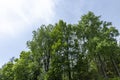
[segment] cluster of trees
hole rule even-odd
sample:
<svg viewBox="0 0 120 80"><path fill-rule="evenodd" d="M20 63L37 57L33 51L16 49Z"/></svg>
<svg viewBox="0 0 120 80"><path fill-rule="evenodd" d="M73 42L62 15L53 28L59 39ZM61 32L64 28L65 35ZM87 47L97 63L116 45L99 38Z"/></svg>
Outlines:
<svg viewBox="0 0 120 80"><path fill-rule="evenodd" d="M61 20L57 23L55 25L51 25L51 24L47 26L43 25L35 31L33 31L33 36L32 40L27 42L27 45L29 49L29 51L22 51L19 58L15 59L12 59L0 69L0 80L101 80L106 79L115 80L119 80L120 74L120 47L116 38L120 35L117 29L115 29L110 22L102 21L100 20L100 16L95 16L93 12L88 12L88 13L82 16L80 21L76 24L65 24L67 23Z"/></svg>

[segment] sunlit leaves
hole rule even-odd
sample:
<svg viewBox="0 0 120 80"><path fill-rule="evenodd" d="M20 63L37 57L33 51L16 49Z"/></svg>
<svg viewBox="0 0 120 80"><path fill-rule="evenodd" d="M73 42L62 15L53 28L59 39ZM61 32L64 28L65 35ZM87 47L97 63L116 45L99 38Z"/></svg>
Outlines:
<svg viewBox="0 0 120 80"><path fill-rule="evenodd" d="M29 50L28 52L24 51L22 51L19 58L15 59L12 60L3 66L0 70L0 80L103 80L103 78L109 78L113 77L120 76L119 67L120 69L120 44L119 46L116 38L120 35L119 34L118 30L114 27L113 27L111 22L102 21L100 20L100 16L94 16L96 15L92 12L88 12L88 13L82 16L80 20L77 24L68 24L62 20L61 20L57 23L54 25L41 25L37 30L33 31L33 36L32 40L28 41L27 44Z"/></svg>

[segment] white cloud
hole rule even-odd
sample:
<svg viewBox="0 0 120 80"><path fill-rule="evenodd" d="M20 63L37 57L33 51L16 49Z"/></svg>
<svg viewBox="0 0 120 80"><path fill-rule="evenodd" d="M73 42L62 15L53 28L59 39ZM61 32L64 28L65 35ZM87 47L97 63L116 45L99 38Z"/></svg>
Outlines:
<svg viewBox="0 0 120 80"><path fill-rule="evenodd" d="M35 23L35 21L40 20L47 23L47 21L48 23L53 16L54 18L54 13L55 1L53 0L0 0L0 37L5 35L14 36L17 34L18 34L23 30L28 28L31 24Z"/></svg>

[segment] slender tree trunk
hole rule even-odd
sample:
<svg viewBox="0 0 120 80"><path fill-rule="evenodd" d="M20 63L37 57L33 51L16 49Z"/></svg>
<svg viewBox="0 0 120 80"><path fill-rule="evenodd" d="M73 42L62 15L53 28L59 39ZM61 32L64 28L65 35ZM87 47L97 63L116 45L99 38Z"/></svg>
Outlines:
<svg viewBox="0 0 120 80"><path fill-rule="evenodd" d="M111 56L111 59L113 66L115 69L119 77L120 77L120 73L118 68L113 58Z"/></svg>
<svg viewBox="0 0 120 80"><path fill-rule="evenodd" d="M71 66L72 70L71 68L72 75L71 73L72 80L74 76L73 64L73 58L71 56L71 58L72 62L71 60L72 68Z"/></svg>
<svg viewBox="0 0 120 80"><path fill-rule="evenodd" d="M70 70L68 71L69 75L69 80L71 80L71 71ZM69 69L70 69L70 68L69 67Z"/></svg>
<svg viewBox="0 0 120 80"><path fill-rule="evenodd" d="M45 48L46 52L45 53L44 60L44 64L45 72L48 72L49 68L50 58L50 49L49 48ZM49 47L49 46L48 45L48 47Z"/></svg>
<svg viewBox="0 0 120 80"><path fill-rule="evenodd" d="M98 58L100 62L101 69L105 78L108 78L106 73L105 70L105 66L102 60L100 55L98 53Z"/></svg>
<svg viewBox="0 0 120 80"><path fill-rule="evenodd" d="M68 64L67 62L68 70L68 74L69 80L71 80L71 71L69 58L68 54L68 50L67 52L67 58Z"/></svg>
<svg viewBox="0 0 120 80"><path fill-rule="evenodd" d="M70 61L69 56L70 58L69 54L70 56L69 49L69 39L70 38L66 37L67 45L68 43L67 48L67 54L66 52L68 64L67 67L68 65L68 74L69 80L72 80L71 75L71 70L70 63L71 65ZM66 35L68 36L70 34L67 33Z"/></svg>
<svg viewBox="0 0 120 80"><path fill-rule="evenodd" d="M46 72L48 72L50 63L50 49L49 49L47 57L47 63L46 68Z"/></svg>
<svg viewBox="0 0 120 80"><path fill-rule="evenodd" d="M100 67L100 63L96 55L95 58L94 62L96 63L97 69L99 74L102 74L100 70L101 68Z"/></svg>
<svg viewBox="0 0 120 80"><path fill-rule="evenodd" d="M38 68L34 73L34 75L33 80L39 80L37 79L40 73L40 72Z"/></svg>

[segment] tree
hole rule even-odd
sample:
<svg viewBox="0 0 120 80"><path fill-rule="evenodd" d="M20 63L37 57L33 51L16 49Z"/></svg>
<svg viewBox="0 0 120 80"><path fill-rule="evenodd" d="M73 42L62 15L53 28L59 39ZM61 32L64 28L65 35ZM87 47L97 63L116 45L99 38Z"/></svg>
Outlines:
<svg viewBox="0 0 120 80"><path fill-rule="evenodd" d="M39 72L40 68L42 72L35 76L38 77L40 75L41 78L44 78L45 74L48 72L50 65L51 52L51 48L52 40L50 34L51 31L53 26L51 25L47 25L49 26L42 25L37 31L33 31L33 37L32 41L28 41L27 44L30 50L31 50L34 57L34 63L35 61L38 65L38 68L36 72Z"/></svg>
<svg viewBox="0 0 120 80"><path fill-rule="evenodd" d="M110 56L114 54L114 50L115 52L117 49L117 42L115 38L115 37L119 35L118 30L113 27L112 26L110 22L102 21L99 20L100 16L96 16L91 12L89 12L89 13L83 16L82 17L80 21L79 22L78 26L77 30L78 29L77 33L80 40L81 40L82 37L83 43L84 48L86 48L86 51L88 56L90 60L91 61L95 63L96 63L97 68L99 72L99 73L104 74L102 75L106 78L108 78L107 72L106 69L107 69L106 65L107 65L106 63L110 57ZM117 70L117 65L116 68ZM119 74L118 70L117 71Z"/></svg>
<svg viewBox="0 0 120 80"><path fill-rule="evenodd" d="M9 62L3 66L1 70L0 68L0 80L14 80L14 71L12 69L14 64L12 63L14 62Z"/></svg>
<svg viewBox="0 0 120 80"><path fill-rule="evenodd" d="M13 67L14 75L14 79L12 80L34 80L33 77L34 72L33 74L34 71L35 69L35 65L37 64L32 65L33 61L32 63L33 59L33 57L31 53L32 52L28 52L22 51L20 55L20 58L16 60L16 61ZM34 70L33 69L34 67Z"/></svg>

